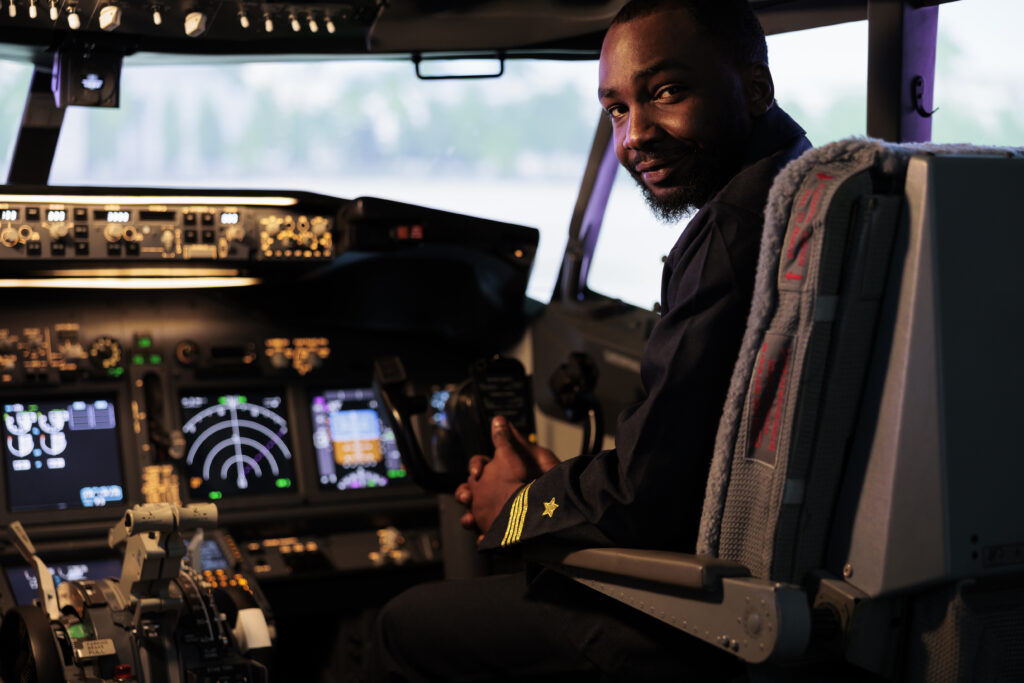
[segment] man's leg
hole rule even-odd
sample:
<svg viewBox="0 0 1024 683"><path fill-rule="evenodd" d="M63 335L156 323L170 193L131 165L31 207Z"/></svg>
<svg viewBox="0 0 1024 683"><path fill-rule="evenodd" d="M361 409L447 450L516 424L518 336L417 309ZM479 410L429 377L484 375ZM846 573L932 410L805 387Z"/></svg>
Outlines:
<svg viewBox="0 0 1024 683"><path fill-rule="evenodd" d="M387 604L379 615L370 662L374 681L450 681L513 680L532 681L667 680L726 680L741 668L734 659L666 625L561 576L544 571L530 583L522 573L425 584L410 589Z"/></svg>

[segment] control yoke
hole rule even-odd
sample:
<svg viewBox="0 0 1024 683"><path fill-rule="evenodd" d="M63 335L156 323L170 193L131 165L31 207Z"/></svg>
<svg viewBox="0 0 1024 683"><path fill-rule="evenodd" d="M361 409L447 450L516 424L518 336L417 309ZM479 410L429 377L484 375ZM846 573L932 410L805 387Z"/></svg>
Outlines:
<svg viewBox="0 0 1024 683"><path fill-rule="evenodd" d="M408 395L408 382L402 361L396 357L376 358L374 373L374 392L384 408L384 416L392 429L404 462L414 481L427 490L450 493L466 478L469 458L475 454L491 455L494 451L491 435L491 420L498 415L504 417L531 440L535 439L536 426L534 421L531 380L518 360L498 355L478 360L471 365L467 379L445 391L442 410L432 399L429 407L441 412L443 419L439 420L437 414L431 417L430 452L425 454L412 427L411 416L428 411L428 404L423 396Z"/></svg>
<svg viewBox="0 0 1024 683"><path fill-rule="evenodd" d="M441 471L431 466L421 448L411 423L412 416L426 412L428 402L421 396L410 396L406 394L408 382L404 366L397 356L375 359L373 386L374 392L384 409L383 414L386 421L392 429L404 463L414 481L425 490L451 493L466 477L466 472L449 469Z"/></svg>

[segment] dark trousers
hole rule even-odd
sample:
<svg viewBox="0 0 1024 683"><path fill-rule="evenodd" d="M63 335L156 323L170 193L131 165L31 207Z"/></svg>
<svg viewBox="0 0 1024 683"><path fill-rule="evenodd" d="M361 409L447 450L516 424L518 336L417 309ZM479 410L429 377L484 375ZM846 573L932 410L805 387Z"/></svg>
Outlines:
<svg viewBox="0 0 1024 683"><path fill-rule="evenodd" d="M525 573L422 584L395 597L379 614L369 660L371 681L553 681L705 681L728 680L743 671L738 662L724 653L654 619L550 571L542 571L528 579Z"/></svg>

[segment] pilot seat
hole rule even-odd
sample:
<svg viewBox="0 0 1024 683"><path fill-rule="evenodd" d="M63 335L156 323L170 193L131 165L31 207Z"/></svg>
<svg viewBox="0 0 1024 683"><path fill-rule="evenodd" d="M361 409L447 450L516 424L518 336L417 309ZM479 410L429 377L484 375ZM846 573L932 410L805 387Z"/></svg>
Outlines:
<svg viewBox="0 0 1024 683"><path fill-rule="evenodd" d="M781 172L769 196L752 308L717 435L696 554L610 548L558 551L545 555L545 563L589 586L748 661L751 680L1023 681L1024 677L1024 508L1019 501L1024 469L1018 430L1024 407L1024 363L1018 349L1024 330L1021 199L1024 177L1024 150L965 146L897 145L855 138L811 150Z"/></svg>

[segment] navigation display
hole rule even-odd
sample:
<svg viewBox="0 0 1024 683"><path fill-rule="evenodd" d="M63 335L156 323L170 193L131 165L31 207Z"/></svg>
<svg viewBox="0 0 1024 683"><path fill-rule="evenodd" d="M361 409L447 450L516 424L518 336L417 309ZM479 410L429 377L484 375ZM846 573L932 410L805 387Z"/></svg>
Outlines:
<svg viewBox="0 0 1024 683"><path fill-rule="evenodd" d="M124 501L120 453L116 424L116 408L112 401L102 399L89 401L61 399L21 403L4 403L2 421L5 467L9 509L16 512L104 506Z"/></svg>
<svg viewBox="0 0 1024 683"><path fill-rule="evenodd" d="M201 393L181 395L180 402L184 424L182 430L186 443L185 463L187 480L192 499L214 501L252 495L286 493L295 490L292 456L288 443L289 428L285 403L281 393L247 392L243 393Z"/></svg>
<svg viewBox="0 0 1024 683"><path fill-rule="evenodd" d="M53 575L55 587L66 581L74 581L88 579L96 580L121 576L122 560L118 558L104 558L95 560L60 564L48 563L48 568ZM30 605L38 596L38 580L34 571L27 566L5 568L5 572L10 584L15 602L20 606Z"/></svg>
<svg viewBox="0 0 1024 683"><path fill-rule="evenodd" d="M384 487L395 480L405 479L406 474L393 433L382 421L372 389L368 388L326 390L312 398L311 405L313 436L320 488L342 490Z"/></svg>

